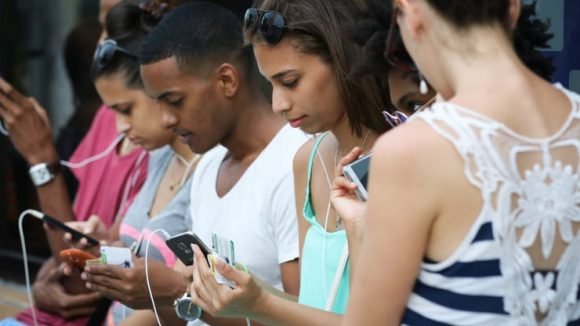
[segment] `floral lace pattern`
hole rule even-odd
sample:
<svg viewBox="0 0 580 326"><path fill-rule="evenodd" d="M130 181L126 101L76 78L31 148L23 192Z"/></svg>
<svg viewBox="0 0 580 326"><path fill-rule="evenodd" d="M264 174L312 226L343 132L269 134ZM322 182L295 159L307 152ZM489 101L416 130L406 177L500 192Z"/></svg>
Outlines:
<svg viewBox="0 0 580 326"><path fill-rule="evenodd" d="M423 112L414 117L426 122L437 132L451 142L465 161L465 174L468 181L481 190L483 201L482 211L490 212L488 216L493 223L494 237L501 247L500 260L500 269L506 284L504 295L504 308L514 319L518 325L564 325L573 318L580 317L580 304L578 298L580 283L580 231L574 231L580 224L580 96L564 91L574 104L569 118L558 132L552 137L544 139L530 139L519 135L500 123L470 110L447 103L434 104L432 110ZM529 252L537 252L545 261L556 258L557 264L553 270L540 272L534 265L534 259ZM522 155L541 157L531 168L521 168L519 162ZM561 160L556 157L556 150L567 150L576 160ZM559 252L555 251L555 243L559 243Z"/></svg>
<svg viewBox="0 0 580 326"><path fill-rule="evenodd" d="M574 173L572 166L568 165L564 167L562 163L558 161L552 167L548 166L542 169L539 165L535 165L532 171L526 171L521 186L523 192L518 202L519 209L513 225L517 228L524 228L524 232L519 242L521 246L528 248L533 244L539 231L541 237L543 258L547 259L551 254L557 227L563 240L569 244L574 236L571 222L580 222L580 180L578 175Z"/></svg>

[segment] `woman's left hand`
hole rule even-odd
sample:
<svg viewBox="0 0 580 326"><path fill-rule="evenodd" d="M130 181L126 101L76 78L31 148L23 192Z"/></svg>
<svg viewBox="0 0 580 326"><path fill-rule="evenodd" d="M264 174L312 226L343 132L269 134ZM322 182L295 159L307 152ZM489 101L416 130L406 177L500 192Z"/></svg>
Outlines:
<svg viewBox="0 0 580 326"><path fill-rule="evenodd" d="M354 232L358 235L362 234L364 223L364 217L366 214L366 204L360 201L356 195L355 191L357 187L356 184L348 180L343 173L343 168L360 157L361 152L360 148L356 147L340 160L335 170L336 174L332 186L330 196L331 204L339 216L344 226L348 233Z"/></svg>
<svg viewBox="0 0 580 326"><path fill-rule="evenodd" d="M134 268L123 268L119 266L109 265L96 265L86 266L81 278L87 283L87 287L124 304L134 309L151 309L152 305L147 284L145 273L145 262L144 258L138 258L134 257ZM174 300L182 294L186 286L183 281L179 273L168 267L161 262L149 259L148 264L149 278L151 289L154 295L156 304L161 305L168 305L172 304Z"/></svg>

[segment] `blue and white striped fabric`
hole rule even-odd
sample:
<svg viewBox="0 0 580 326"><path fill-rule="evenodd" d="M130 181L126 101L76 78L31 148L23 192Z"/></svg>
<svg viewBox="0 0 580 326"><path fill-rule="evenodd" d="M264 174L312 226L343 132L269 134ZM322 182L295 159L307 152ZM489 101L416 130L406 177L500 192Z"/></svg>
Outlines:
<svg viewBox="0 0 580 326"><path fill-rule="evenodd" d="M500 265L500 247L494 238L492 222L486 219L483 212L478 221L464 241L454 254L444 262L435 264L426 262L423 265L409 301L402 323L404 325L526 325L514 320L504 309L503 298L507 287L506 280L501 274ZM580 325L580 306L576 320L566 325ZM580 290L576 296L580 301Z"/></svg>
<svg viewBox="0 0 580 326"><path fill-rule="evenodd" d="M436 264L425 262L416 283L403 320L403 324L410 325L481 325L499 322L502 325L510 325L509 315L503 310L503 299L504 279L500 272L499 247L493 237L492 225L489 220L476 225L454 255L444 262Z"/></svg>
<svg viewBox="0 0 580 326"><path fill-rule="evenodd" d="M556 86L570 98L572 109L568 118L558 134L551 138L530 140L516 134L500 123L467 109L448 103L436 103L431 110L421 112L412 118L423 120L438 133L451 142L465 161L465 173L467 180L481 191L482 209L464 240L450 257L440 263L424 262L408 302L402 325L542 325L547 326L580 325L580 233L577 229L580 224L580 182L580 172L577 160L568 158L580 157L580 96ZM532 168L521 171L516 160L521 153L531 153L543 159ZM558 253L551 256L556 240L561 244ZM541 269L538 261L550 266L548 270ZM572 154L567 156L559 155L565 150ZM534 259L530 254L536 244Z"/></svg>

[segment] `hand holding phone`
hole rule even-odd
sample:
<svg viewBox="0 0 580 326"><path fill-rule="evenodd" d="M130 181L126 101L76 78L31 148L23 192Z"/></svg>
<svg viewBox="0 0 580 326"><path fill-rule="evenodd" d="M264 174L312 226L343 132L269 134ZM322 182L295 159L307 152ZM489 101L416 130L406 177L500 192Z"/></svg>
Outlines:
<svg viewBox="0 0 580 326"><path fill-rule="evenodd" d="M172 238L166 240L167 245L177 257L181 262L187 266L193 265L193 252L190 245L194 244L198 245L207 261L207 256L211 254L212 250L194 233L190 232L185 232L172 237Z"/></svg>

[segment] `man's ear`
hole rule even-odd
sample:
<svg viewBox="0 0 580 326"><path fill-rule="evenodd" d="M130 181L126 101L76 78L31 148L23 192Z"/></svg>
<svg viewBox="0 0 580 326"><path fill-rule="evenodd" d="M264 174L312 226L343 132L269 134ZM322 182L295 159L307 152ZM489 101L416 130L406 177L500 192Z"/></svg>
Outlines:
<svg viewBox="0 0 580 326"><path fill-rule="evenodd" d="M508 17L509 21L509 25L512 31L516 28L519 18L521 14L521 0L510 0L509 7Z"/></svg>
<svg viewBox="0 0 580 326"><path fill-rule="evenodd" d="M235 96L240 86L241 76L239 70L234 66L228 63L224 63L217 68L216 72L219 85L224 95L228 98Z"/></svg>
<svg viewBox="0 0 580 326"><path fill-rule="evenodd" d="M413 38L418 38L422 33L424 29L424 20L426 16L425 9L426 4L420 3L420 1L414 0L395 0L395 5L401 13L398 19L400 25L404 25L404 27L400 27L406 29Z"/></svg>

